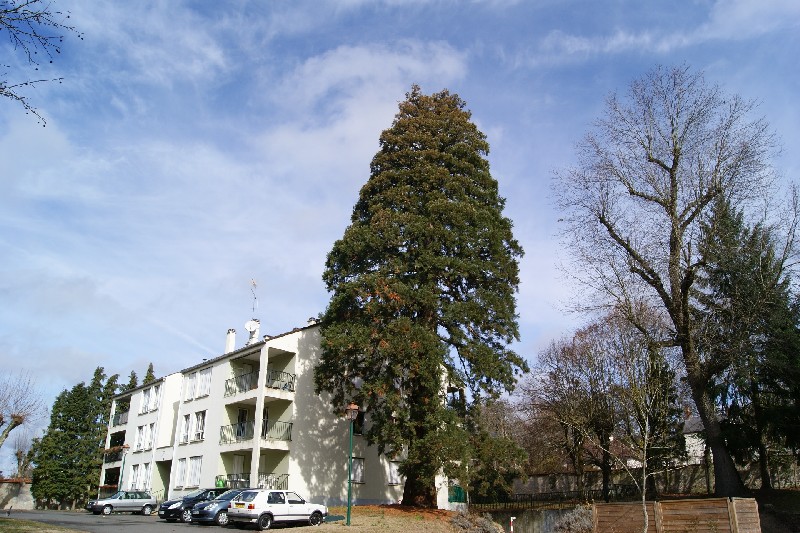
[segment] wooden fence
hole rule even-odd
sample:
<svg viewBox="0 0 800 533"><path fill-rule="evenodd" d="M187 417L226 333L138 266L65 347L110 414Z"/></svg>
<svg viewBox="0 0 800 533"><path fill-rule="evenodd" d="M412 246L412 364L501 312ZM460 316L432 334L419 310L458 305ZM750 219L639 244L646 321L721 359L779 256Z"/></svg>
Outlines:
<svg viewBox="0 0 800 533"><path fill-rule="evenodd" d="M711 498L707 499L675 500L647 502L648 520L648 533L761 533L759 514L756 501L751 498ZM642 531L642 503L628 503L593 504L594 533L637 533Z"/></svg>

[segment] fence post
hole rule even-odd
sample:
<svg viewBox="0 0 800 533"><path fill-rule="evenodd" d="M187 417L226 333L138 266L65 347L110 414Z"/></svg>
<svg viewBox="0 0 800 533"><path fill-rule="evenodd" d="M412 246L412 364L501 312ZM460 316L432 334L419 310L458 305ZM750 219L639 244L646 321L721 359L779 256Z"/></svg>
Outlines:
<svg viewBox="0 0 800 533"><path fill-rule="evenodd" d="M731 533L738 533L738 521L736 505L734 498L730 497L727 502L728 511L731 530Z"/></svg>
<svg viewBox="0 0 800 533"><path fill-rule="evenodd" d="M653 501L653 507L654 519L657 533L661 533L664 531L662 509L661 502L657 501Z"/></svg>

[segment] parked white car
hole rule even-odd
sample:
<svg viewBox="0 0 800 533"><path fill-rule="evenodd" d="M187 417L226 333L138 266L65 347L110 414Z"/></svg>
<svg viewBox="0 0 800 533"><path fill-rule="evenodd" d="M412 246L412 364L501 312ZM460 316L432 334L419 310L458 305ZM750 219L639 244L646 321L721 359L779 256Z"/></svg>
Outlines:
<svg viewBox="0 0 800 533"><path fill-rule="evenodd" d="M305 522L313 526L320 525L328 514L327 506L310 503L292 491L265 489L250 489L244 491L231 502L228 509L228 522L239 528L247 524L254 524L260 530L267 530L275 523L300 523Z"/></svg>
<svg viewBox="0 0 800 533"><path fill-rule="evenodd" d="M96 514L102 513L106 515L116 512L129 512L140 513L144 515L150 515L157 505L157 501L148 492L142 491L119 491L110 497L98 500L91 500L87 503L86 508Z"/></svg>

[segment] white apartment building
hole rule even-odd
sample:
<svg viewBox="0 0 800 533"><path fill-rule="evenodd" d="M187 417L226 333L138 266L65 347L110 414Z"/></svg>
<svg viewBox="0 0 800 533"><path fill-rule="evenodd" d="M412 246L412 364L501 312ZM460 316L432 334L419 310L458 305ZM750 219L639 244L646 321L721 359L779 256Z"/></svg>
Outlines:
<svg viewBox="0 0 800 533"><path fill-rule="evenodd" d="M319 326L314 323L277 336L258 338L258 320L248 321L249 340L242 348L235 348L235 331L228 330L226 353L114 397L106 444L106 452L99 490L148 490L160 500L177 497L197 488L224 487L261 487L290 489L318 504L343 505L347 502L349 421L332 415L326 398L314 393L313 370L320 354ZM353 445L353 503L358 504L399 503L404 483L397 471L398 463L379 453L358 434L364 415L356 424ZM449 508L447 479L438 479L440 508Z"/></svg>

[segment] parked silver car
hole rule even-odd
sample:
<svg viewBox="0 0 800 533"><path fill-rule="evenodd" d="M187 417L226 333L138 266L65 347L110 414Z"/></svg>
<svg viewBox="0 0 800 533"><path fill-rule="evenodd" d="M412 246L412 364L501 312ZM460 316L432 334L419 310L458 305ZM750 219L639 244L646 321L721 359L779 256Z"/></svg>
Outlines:
<svg viewBox="0 0 800 533"><path fill-rule="evenodd" d="M251 523L261 530L267 530L275 523L306 523L314 526L320 525L328 514L328 510L326 506L308 502L294 492L290 491L267 489L249 489L244 491L231 501L228 511L228 522L239 528Z"/></svg>
<svg viewBox="0 0 800 533"><path fill-rule="evenodd" d="M110 497L97 500L90 500L87 504L85 508L96 514L102 513L108 515L114 512L127 512L140 513L144 515L150 515L157 506L157 500L145 491L119 491Z"/></svg>

